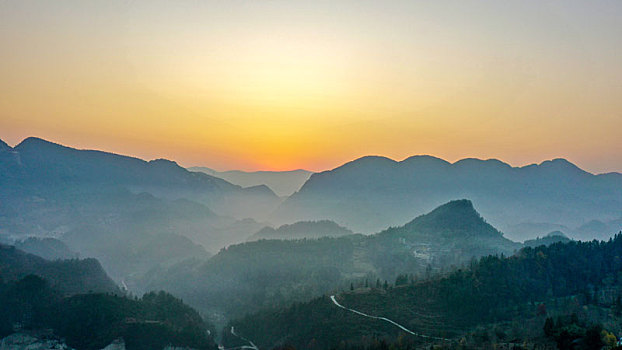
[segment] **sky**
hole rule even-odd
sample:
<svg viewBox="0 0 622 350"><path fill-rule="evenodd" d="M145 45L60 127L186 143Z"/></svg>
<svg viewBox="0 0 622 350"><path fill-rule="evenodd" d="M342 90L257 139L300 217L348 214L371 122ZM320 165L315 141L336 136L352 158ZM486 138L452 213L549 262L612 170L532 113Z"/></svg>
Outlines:
<svg viewBox="0 0 622 350"><path fill-rule="evenodd" d="M282 170L302 168L315 171L329 169L364 155L382 155L399 160L415 154L429 154L452 161L468 157L500 159L516 166L563 157L594 173L622 171L622 1L365 1L283 1L271 0L235 1L14 1L0 0L0 138L13 146L27 136L36 136L75 147L104 150L148 159L169 158L185 166L203 165L220 170Z"/></svg>

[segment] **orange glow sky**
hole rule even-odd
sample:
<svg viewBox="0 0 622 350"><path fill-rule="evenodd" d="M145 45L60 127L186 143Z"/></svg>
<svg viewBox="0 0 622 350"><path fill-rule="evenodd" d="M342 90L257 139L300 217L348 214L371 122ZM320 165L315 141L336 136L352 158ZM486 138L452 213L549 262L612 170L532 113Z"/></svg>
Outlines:
<svg viewBox="0 0 622 350"><path fill-rule="evenodd" d="M593 172L622 171L622 1L237 1L75 1L0 1L0 138L13 146L27 136L37 136L74 147L99 149L151 159L165 157L186 166L203 165L217 169L276 170L303 168L316 171L335 167L359 156L374 154L400 159L416 154L430 154L452 161L466 157L497 158L517 166L562 156Z"/></svg>

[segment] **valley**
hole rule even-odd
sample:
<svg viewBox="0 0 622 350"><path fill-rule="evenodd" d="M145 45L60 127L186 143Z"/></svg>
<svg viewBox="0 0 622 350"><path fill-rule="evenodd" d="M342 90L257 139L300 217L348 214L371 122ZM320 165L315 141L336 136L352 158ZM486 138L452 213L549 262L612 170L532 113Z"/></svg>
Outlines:
<svg viewBox="0 0 622 350"><path fill-rule="evenodd" d="M614 181L583 172L560 161L519 169L488 161L470 161L454 165L430 158L416 157L400 163L367 157L326 173L311 175L300 191L285 199L276 197L269 189L245 188L208 175L190 172L170 161L148 161L102 152L77 150L38 139L28 139L17 147L3 150L0 194L4 210L1 241L20 255L35 260L11 279L36 274L53 282L52 287L64 289L71 284L44 266L46 260L61 266L82 257L101 265L99 274L108 274L114 287L103 289L122 298L163 290L195 308L225 348L273 348L291 343L298 347L336 347L341 340L355 347L379 340L392 342L406 335L418 338L413 344L431 343L448 347L462 337L472 344L484 344L472 339L479 328L510 321L500 315L509 311L516 317L535 324L528 311L546 300L566 305L565 297L608 292L607 302L598 306L613 309L612 295L618 295L614 260L603 261L607 274L579 282L589 290L570 286L567 277L547 288L539 286L553 274L565 274L568 268L558 264L540 277L530 277L533 259L558 252L545 249L580 249L568 254L585 254L585 243L576 240L589 232L591 238L608 238L601 231L617 227L615 219L605 226L594 223L604 217L599 215L576 231L559 222L566 231L538 231L522 243L513 241L487 221L476 208L489 208L492 202L455 198L419 215L423 207L403 196L412 196L422 203L464 192L469 185L480 193L470 192L476 199L504 185L499 170L510 176L515 173L529 173L533 184L551 183L555 177L568 178L568 171L575 172L571 186L603 186L601 200L608 201L612 213L620 203L611 200L622 188ZM285 208L295 208L316 184L321 178L328 191L310 196L324 202L340 192L340 207L395 215L386 227L375 232L356 233L343 223L359 227L341 208L328 215L304 209L313 220L298 222L295 214L280 225ZM538 197L512 196L520 207L547 206L559 197L541 192ZM519 285L502 276L517 272L496 272L492 266L505 269L515 265L518 260L527 275L518 275ZM385 174L387 165L398 170L391 188L369 169ZM506 282L494 290L501 294L485 294L492 275ZM17 259L4 255L0 265L15 268ZM357 205L363 198L366 203L383 203L383 210ZM453 291L444 289L453 284L464 291L457 302ZM533 326L527 334L514 331L515 336L535 340ZM398 211L410 212L413 217L398 223ZM554 310L555 314L566 314L574 308L567 306ZM426 197L412 184L426 185ZM377 192L398 194L378 200ZM294 317L295 321L282 326L283 317ZM472 309L485 302L490 311ZM346 175L348 186L335 185ZM325 325L336 323L330 327L342 331L332 334ZM444 178L442 189L431 182ZM474 175L462 173L467 163ZM527 212L512 214L530 220ZM469 285L475 273L479 286ZM513 226L515 221L503 221L503 227ZM618 322L606 326L617 332ZM372 338L357 339L364 334L373 334ZM407 173L413 173L401 190ZM25 255L19 249L43 256ZM597 318L583 315L583 322ZM496 202L495 207L513 208ZM516 298L513 308L506 303ZM574 206L586 205L578 199ZM584 299L587 308L595 306ZM5 282L9 270L3 269ZM358 196L347 194L356 189Z"/></svg>

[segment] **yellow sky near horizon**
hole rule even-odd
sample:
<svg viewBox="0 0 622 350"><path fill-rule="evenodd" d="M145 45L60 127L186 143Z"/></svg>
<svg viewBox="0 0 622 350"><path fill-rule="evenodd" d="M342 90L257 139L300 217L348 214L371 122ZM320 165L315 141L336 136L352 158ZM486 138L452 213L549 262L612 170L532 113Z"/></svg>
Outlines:
<svg viewBox="0 0 622 350"><path fill-rule="evenodd" d="M433 2L388 1L380 3L364 1L270 1L186 2L61 1L57 2L7 1L0 3L0 138L13 145L28 136L37 136L74 147L99 149L151 159L165 157L186 166L203 165L217 169L276 170L303 168L316 171L332 168L362 155L377 154L400 160L414 154L430 154L452 161L466 157L497 158L518 166L562 156L593 172L622 171L622 64L622 25L622 4L615 1L551 1L541 2L449 1Z"/></svg>

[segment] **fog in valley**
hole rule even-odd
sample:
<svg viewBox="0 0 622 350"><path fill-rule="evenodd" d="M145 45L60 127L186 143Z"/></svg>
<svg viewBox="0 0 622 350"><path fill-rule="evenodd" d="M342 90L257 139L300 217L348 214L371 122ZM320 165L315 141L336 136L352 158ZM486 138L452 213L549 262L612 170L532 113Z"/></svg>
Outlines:
<svg viewBox="0 0 622 350"><path fill-rule="evenodd" d="M0 0L0 350L622 350L622 1L423 0L238 0L234 1L84 0L40 1Z"/></svg>

